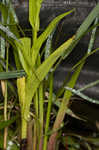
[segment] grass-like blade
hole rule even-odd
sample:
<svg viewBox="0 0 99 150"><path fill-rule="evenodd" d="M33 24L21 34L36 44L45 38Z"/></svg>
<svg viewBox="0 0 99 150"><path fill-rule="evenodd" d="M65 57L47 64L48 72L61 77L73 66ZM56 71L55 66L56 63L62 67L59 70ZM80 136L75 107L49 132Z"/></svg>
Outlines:
<svg viewBox="0 0 99 150"><path fill-rule="evenodd" d="M48 37L56 26L57 24L61 19L75 11L75 9L72 10L67 12L56 17L48 26L45 30L38 38L35 45L32 47L32 59L35 63L35 61L38 55L39 51L41 47L44 42ZM36 52L35 50L36 48Z"/></svg>
<svg viewBox="0 0 99 150"><path fill-rule="evenodd" d="M29 74L32 68L31 57L31 50L30 52L31 48L31 39L26 37L22 38L20 38L21 43L17 42L15 42L17 48L19 59L20 57L20 61L26 73Z"/></svg>
<svg viewBox="0 0 99 150"><path fill-rule="evenodd" d="M41 5L43 1L44 0L29 0L29 19L30 23L34 30L38 31L39 29L39 16Z"/></svg>
<svg viewBox="0 0 99 150"><path fill-rule="evenodd" d="M99 12L99 2L94 9L93 7L93 9L90 14L89 14L85 20L81 25L77 31L76 38L77 39L79 39L82 35L83 34L84 34L89 27L95 19L97 16L98 18Z"/></svg>
<svg viewBox="0 0 99 150"><path fill-rule="evenodd" d="M40 65L35 72L35 74L33 72L33 75L29 75L31 76L27 77L26 82L27 86L26 87L26 91L28 94L28 98L27 96L28 101L26 103L25 108L27 111L25 113L25 118L29 113L29 107L31 103L31 101L38 87L41 82L46 76L47 74L50 70L53 65L63 53L63 52L67 50L68 52L68 48L72 41L73 39L74 41L75 36L74 36L68 40L57 49ZM36 77L35 75L36 74Z"/></svg>
<svg viewBox="0 0 99 150"><path fill-rule="evenodd" d="M87 101L95 104L99 104L99 100L93 99L80 92L79 90L75 90L75 89L69 87L65 87L65 89L73 93L73 94L77 94L75 95L79 96L85 100L87 100Z"/></svg>
<svg viewBox="0 0 99 150"><path fill-rule="evenodd" d="M7 8L5 4L4 6L4 4L0 2L0 11L3 17L3 18L5 24L8 16L8 8Z"/></svg>
<svg viewBox="0 0 99 150"><path fill-rule="evenodd" d="M0 30L4 32L5 34L6 32L6 34L9 38L13 38L12 39L17 41L20 42L20 40L7 28L9 27L6 27L1 24L0 25Z"/></svg>
<svg viewBox="0 0 99 150"><path fill-rule="evenodd" d="M18 71L12 71L4 72L0 72L0 80L4 80L8 79L19 78L27 75L26 74L24 71L25 70L18 70L20 71L16 70Z"/></svg>
<svg viewBox="0 0 99 150"><path fill-rule="evenodd" d="M88 88L90 88L98 84L99 84L99 80L97 80L95 81L90 83L79 89L80 92L87 89Z"/></svg>
<svg viewBox="0 0 99 150"><path fill-rule="evenodd" d="M75 39L72 44L71 43L69 50L70 48L69 52L69 54L76 45L77 45L80 40L86 33L88 29L95 19L99 14L99 2L96 6L87 17L83 23L81 25L77 31L75 37ZM67 52L66 55L64 52L63 58L64 60L67 56Z"/></svg>

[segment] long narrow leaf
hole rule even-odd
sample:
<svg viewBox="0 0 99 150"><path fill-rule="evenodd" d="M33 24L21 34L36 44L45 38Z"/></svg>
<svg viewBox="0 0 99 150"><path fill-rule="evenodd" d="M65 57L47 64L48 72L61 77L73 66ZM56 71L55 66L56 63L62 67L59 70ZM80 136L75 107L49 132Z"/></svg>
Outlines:
<svg viewBox="0 0 99 150"><path fill-rule="evenodd" d="M85 20L81 25L77 31L76 38L77 39L79 39L82 35L83 34L84 34L89 27L95 19L97 16L98 18L99 12L99 2L94 9L93 7L93 9L86 19Z"/></svg>
<svg viewBox="0 0 99 150"><path fill-rule="evenodd" d="M87 100L87 101L95 104L99 104L99 100L93 99L80 92L79 90L75 90L75 89L69 87L65 87L66 90L70 91L74 94L78 95L79 96L85 100Z"/></svg>
<svg viewBox="0 0 99 150"><path fill-rule="evenodd" d="M15 43L17 47L17 49L21 63L26 73L29 74L30 73L32 68L31 59L31 54L30 50L31 46L31 39L26 37L24 38L20 38L21 44L19 42L15 42Z"/></svg>
<svg viewBox="0 0 99 150"><path fill-rule="evenodd" d="M99 52L99 48L96 48L96 49L89 53L85 54L85 56L81 59L73 66L71 70L73 70L77 67L83 62L90 56L97 52L98 50Z"/></svg>
<svg viewBox="0 0 99 150"><path fill-rule="evenodd" d="M4 23L8 23L5 21L7 21L8 13L8 8L7 8L5 4L4 6L4 4L0 2L0 11L3 17Z"/></svg>
<svg viewBox="0 0 99 150"><path fill-rule="evenodd" d="M44 1L42 0L29 0L29 19L30 23L34 30L38 31L39 29L39 16L41 5L41 3Z"/></svg>
<svg viewBox="0 0 99 150"><path fill-rule="evenodd" d="M40 83L45 77L49 71L50 69L57 60L63 53L64 51L68 51L68 48L70 44L71 44L75 37L74 35L73 37L68 40L62 45L54 52L43 62L43 65L42 63L35 72L35 74L31 75L28 76L26 80L26 86L27 84L26 89L26 93L29 93L27 94L26 94L28 101L26 103L25 108L27 111L25 113L25 117L29 115L29 108L31 107L29 107L31 103L33 97Z"/></svg>
<svg viewBox="0 0 99 150"><path fill-rule="evenodd" d="M42 81L50 69L56 61L63 53L65 51L69 52L68 51L68 48L72 42L75 38L75 36L74 36L68 40L58 48L57 47L56 51L51 54L44 62L37 70L36 72L38 77L39 77L39 80ZM46 67L46 71L45 69Z"/></svg>
<svg viewBox="0 0 99 150"><path fill-rule="evenodd" d="M34 0L29 0L29 20L32 27L34 27L35 21L36 7L36 1Z"/></svg>
<svg viewBox="0 0 99 150"><path fill-rule="evenodd" d="M35 61L39 52L40 49L45 40L46 40L53 30L59 21L64 17L70 14L76 10L74 9L70 11L60 15L53 20L48 26L45 30L39 37L37 40L36 44L35 45L37 46L33 47L35 46L32 47L32 53L33 51L32 55L32 59L35 64Z"/></svg>
<svg viewBox="0 0 99 150"><path fill-rule="evenodd" d="M81 25L77 31L75 39L72 44L71 43L69 54L72 50L72 49L76 46L79 41L85 34L88 29L92 23L99 14L99 2L96 6L87 17L83 23ZM64 52L63 58L64 60L67 56L67 52L66 55Z"/></svg>
<svg viewBox="0 0 99 150"><path fill-rule="evenodd" d="M88 88L90 88L98 84L99 84L99 80L97 80L95 81L90 83L79 89L80 92Z"/></svg>
<svg viewBox="0 0 99 150"><path fill-rule="evenodd" d="M1 24L0 25L0 30L4 32L5 34L6 32L6 34L9 38L13 38L12 39L17 41L20 42L20 41L9 29Z"/></svg>
<svg viewBox="0 0 99 150"><path fill-rule="evenodd" d="M0 80L4 80L8 79L19 78L27 75L26 74L24 71L25 70L20 70L18 71L14 71L4 72L0 72Z"/></svg>

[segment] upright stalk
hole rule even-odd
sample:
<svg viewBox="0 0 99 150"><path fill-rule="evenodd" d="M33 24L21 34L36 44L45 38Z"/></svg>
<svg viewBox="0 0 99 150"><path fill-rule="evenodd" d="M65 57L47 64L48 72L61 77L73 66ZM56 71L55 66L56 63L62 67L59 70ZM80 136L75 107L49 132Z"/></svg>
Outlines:
<svg viewBox="0 0 99 150"><path fill-rule="evenodd" d="M43 105L44 101L43 90L43 83L41 83L39 89L39 115L40 129L39 142L39 150L42 150L43 142L43 116L44 110Z"/></svg>
<svg viewBox="0 0 99 150"><path fill-rule="evenodd" d="M24 115L22 115L22 110L21 113L21 137L20 150L27 150L27 121L24 117Z"/></svg>
<svg viewBox="0 0 99 150"><path fill-rule="evenodd" d="M21 143L20 150L24 150L27 149L27 121L29 121L25 118L24 114L25 110L24 105L25 107L26 97L27 99L26 94L26 90L25 92L26 87L25 82L26 78L24 77L19 78L17 80L17 84L18 92L19 100L21 111Z"/></svg>
<svg viewBox="0 0 99 150"><path fill-rule="evenodd" d="M49 92L48 105L46 119L45 132L44 139L43 150L47 150L48 136L47 134L49 130L49 125L51 113L52 100L53 96L53 71L50 75L49 86Z"/></svg>
<svg viewBox="0 0 99 150"><path fill-rule="evenodd" d="M33 30L33 42L34 46L37 39L37 31L35 30Z"/></svg>
<svg viewBox="0 0 99 150"><path fill-rule="evenodd" d="M1 81L1 84L4 98L4 120L7 121L7 82L5 81ZM0 47L1 45L1 57L5 59L5 49L6 45L5 47L6 43L5 45L5 40L2 36L1 38L1 42L0 40L1 44ZM6 150L7 146L7 126L4 130L4 145L3 146L4 150ZM1 19L2 23L4 23L4 19L1 15ZM4 0L2 0L2 3L4 4L7 2ZM7 70L7 58L6 60L6 72Z"/></svg>
<svg viewBox="0 0 99 150"><path fill-rule="evenodd" d="M34 143L34 146L36 147L36 150L39 150L39 128L41 127L39 126L39 120L38 119L39 118L39 101L38 100L40 100L38 99L39 97L38 97L38 90L37 90L34 98L34 108L35 108L35 115L36 115L35 121L34 122L35 125L34 125L34 138L33 139L35 143ZM35 139L35 140L34 139Z"/></svg>
<svg viewBox="0 0 99 150"><path fill-rule="evenodd" d="M5 81L3 81L5 86L5 90L4 99L4 120L7 121L7 82ZM7 146L6 148L7 144L7 133L8 135L7 131L8 129L7 126L4 130L4 150L6 150Z"/></svg>
<svg viewBox="0 0 99 150"><path fill-rule="evenodd" d="M7 89L7 81L4 81L5 85L5 89L4 98L4 120L7 121L7 94L8 96ZM8 148L6 147L7 145L7 137L8 131L7 133L8 128L7 126L4 130L4 149ZM6 55L7 56L6 59L6 73L8 70L8 52L9 46L7 46L7 50Z"/></svg>

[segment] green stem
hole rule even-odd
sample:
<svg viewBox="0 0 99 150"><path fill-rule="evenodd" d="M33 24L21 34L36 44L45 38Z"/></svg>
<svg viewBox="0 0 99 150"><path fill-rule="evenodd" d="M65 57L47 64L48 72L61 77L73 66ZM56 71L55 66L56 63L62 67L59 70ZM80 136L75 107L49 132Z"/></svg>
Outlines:
<svg viewBox="0 0 99 150"><path fill-rule="evenodd" d="M37 31L35 30L33 30L33 45L37 44L36 43L37 37Z"/></svg>
<svg viewBox="0 0 99 150"><path fill-rule="evenodd" d="M43 138L43 114L44 110L43 106L44 102L43 89L43 83L41 83L39 89L39 117L40 125L40 129L39 142L40 142L39 145L39 150L42 150Z"/></svg>
<svg viewBox="0 0 99 150"><path fill-rule="evenodd" d="M43 84L41 83L39 90L39 117L42 128L43 126L43 112L44 110L43 105L44 101L43 92Z"/></svg>
<svg viewBox="0 0 99 150"><path fill-rule="evenodd" d="M4 97L5 95L4 102L4 120L7 120L7 82L5 80L5 93Z"/></svg>
<svg viewBox="0 0 99 150"><path fill-rule="evenodd" d="M7 81L5 81L5 93L4 97L5 95L4 106L4 117L6 121L7 119ZM6 73L8 70L8 52L9 46L7 46L7 51L6 55L7 53L6 57L7 55L6 60Z"/></svg>
<svg viewBox="0 0 99 150"><path fill-rule="evenodd" d="M47 135L49 128L49 124L51 112L52 101L53 91L53 73L51 73L50 75L50 79L49 83L50 81L49 85L50 83L49 88L49 95L48 104L47 113L46 120L45 131L44 142L43 146L43 150L46 150L47 149L48 135Z"/></svg>
<svg viewBox="0 0 99 150"><path fill-rule="evenodd" d="M7 98L8 94L7 91L7 81L3 81L5 82L5 87L4 100L4 120L7 121ZM6 127L4 131L4 149L6 149L7 143L7 137L8 131L7 133L8 128ZM6 59L6 73L8 70L8 54L9 46L7 46Z"/></svg>
<svg viewBox="0 0 99 150"><path fill-rule="evenodd" d="M35 134L34 137L35 135L34 139L36 139L36 144L35 142L36 146L36 150L39 150L39 119L38 121L39 113L39 103L38 99L39 101L38 96L38 91L37 89L36 94L34 100L35 114L37 119L35 119L35 124L34 128L35 126L34 132L35 130Z"/></svg>
<svg viewBox="0 0 99 150"><path fill-rule="evenodd" d="M22 130L21 132L22 136L21 134L22 139L26 139L27 137L27 120L24 119L24 117L22 117L22 123L21 121L22 125L22 129L20 130Z"/></svg>
<svg viewBox="0 0 99 150"><path fill-rule="evenodd" d="M39 108L38 97L38 92L37 90L34 100L35 112L37 119L38 117L39 113L38 106Z"/></svg>

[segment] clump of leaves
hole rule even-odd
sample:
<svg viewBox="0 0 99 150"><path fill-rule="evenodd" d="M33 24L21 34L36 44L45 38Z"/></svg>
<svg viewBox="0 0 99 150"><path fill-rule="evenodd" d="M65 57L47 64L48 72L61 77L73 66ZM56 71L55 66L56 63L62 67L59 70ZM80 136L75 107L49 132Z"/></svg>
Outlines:
<svg viewBox="0 0 99 150"><path fill-rule="evenodd" d="M64 95L57 114L50 137L48 135L49 130L49 126L53 96L53 79L54 75L53 73L55 70L57 65L55 63L61 59L65 59L71 53L73 49L88 30L90 26L95 19L99 14L99 4L95 7L79 28L75 35L74 35L55 50L52 51L51 46L51 41L48 45L48 40L50 41L53 39L50 36L58 23L62 18L72 13L76 10L73 9L65 13L60 15L53 20L42 33L38 37L38 33L40 29L40 17L39 19L40 10L43 0L29 0L29 21L32 28L32 38L28 37L21 37L18 31L18 23L16 22L15 15L10 7L6 7L5 5L1 4L1 9L2 15L6 21L9 15L10 20L8 25L4 26L5 25L0 24L1 33L13 47L15 60L16 64L17 70L16 72L11 72L17 77L17 85L19 100L21 111L21 135L22 141L27 140L27 131L28 123L31 118L31 114L30 109L32 102L34 110L32 114L33 118L33 146L32 144L33 149L54 150L55 145L57 138L58 131L61 127L65 114L68 108L68 104L70 99L72 95L72 92L69 88L73 88L75 85L79 75L84 65L86 58L91 54L91 50L87 52L83 59L76 65L75 70L70 80L66 86L70 87L63 90L64 91ZM44 118L46 110L44 107L44 102L46 89L44 82L47 77L47 87L49 87L48 105L47 110L46 121ZM46 47L41 51L48 54L42 63L42 52L40 51L42 46L46 40ZM7 73L7 78L13 78L13 74L9 77ZM10 24L14 24L14 26L9 26ZM59 95L55 97L58 99ZM22 148L25 146L22 144ZM45 131L43 130L45 126ZM48 137L50 138L48 142ZM96 22L95 26L98 23Z"/></svg>

